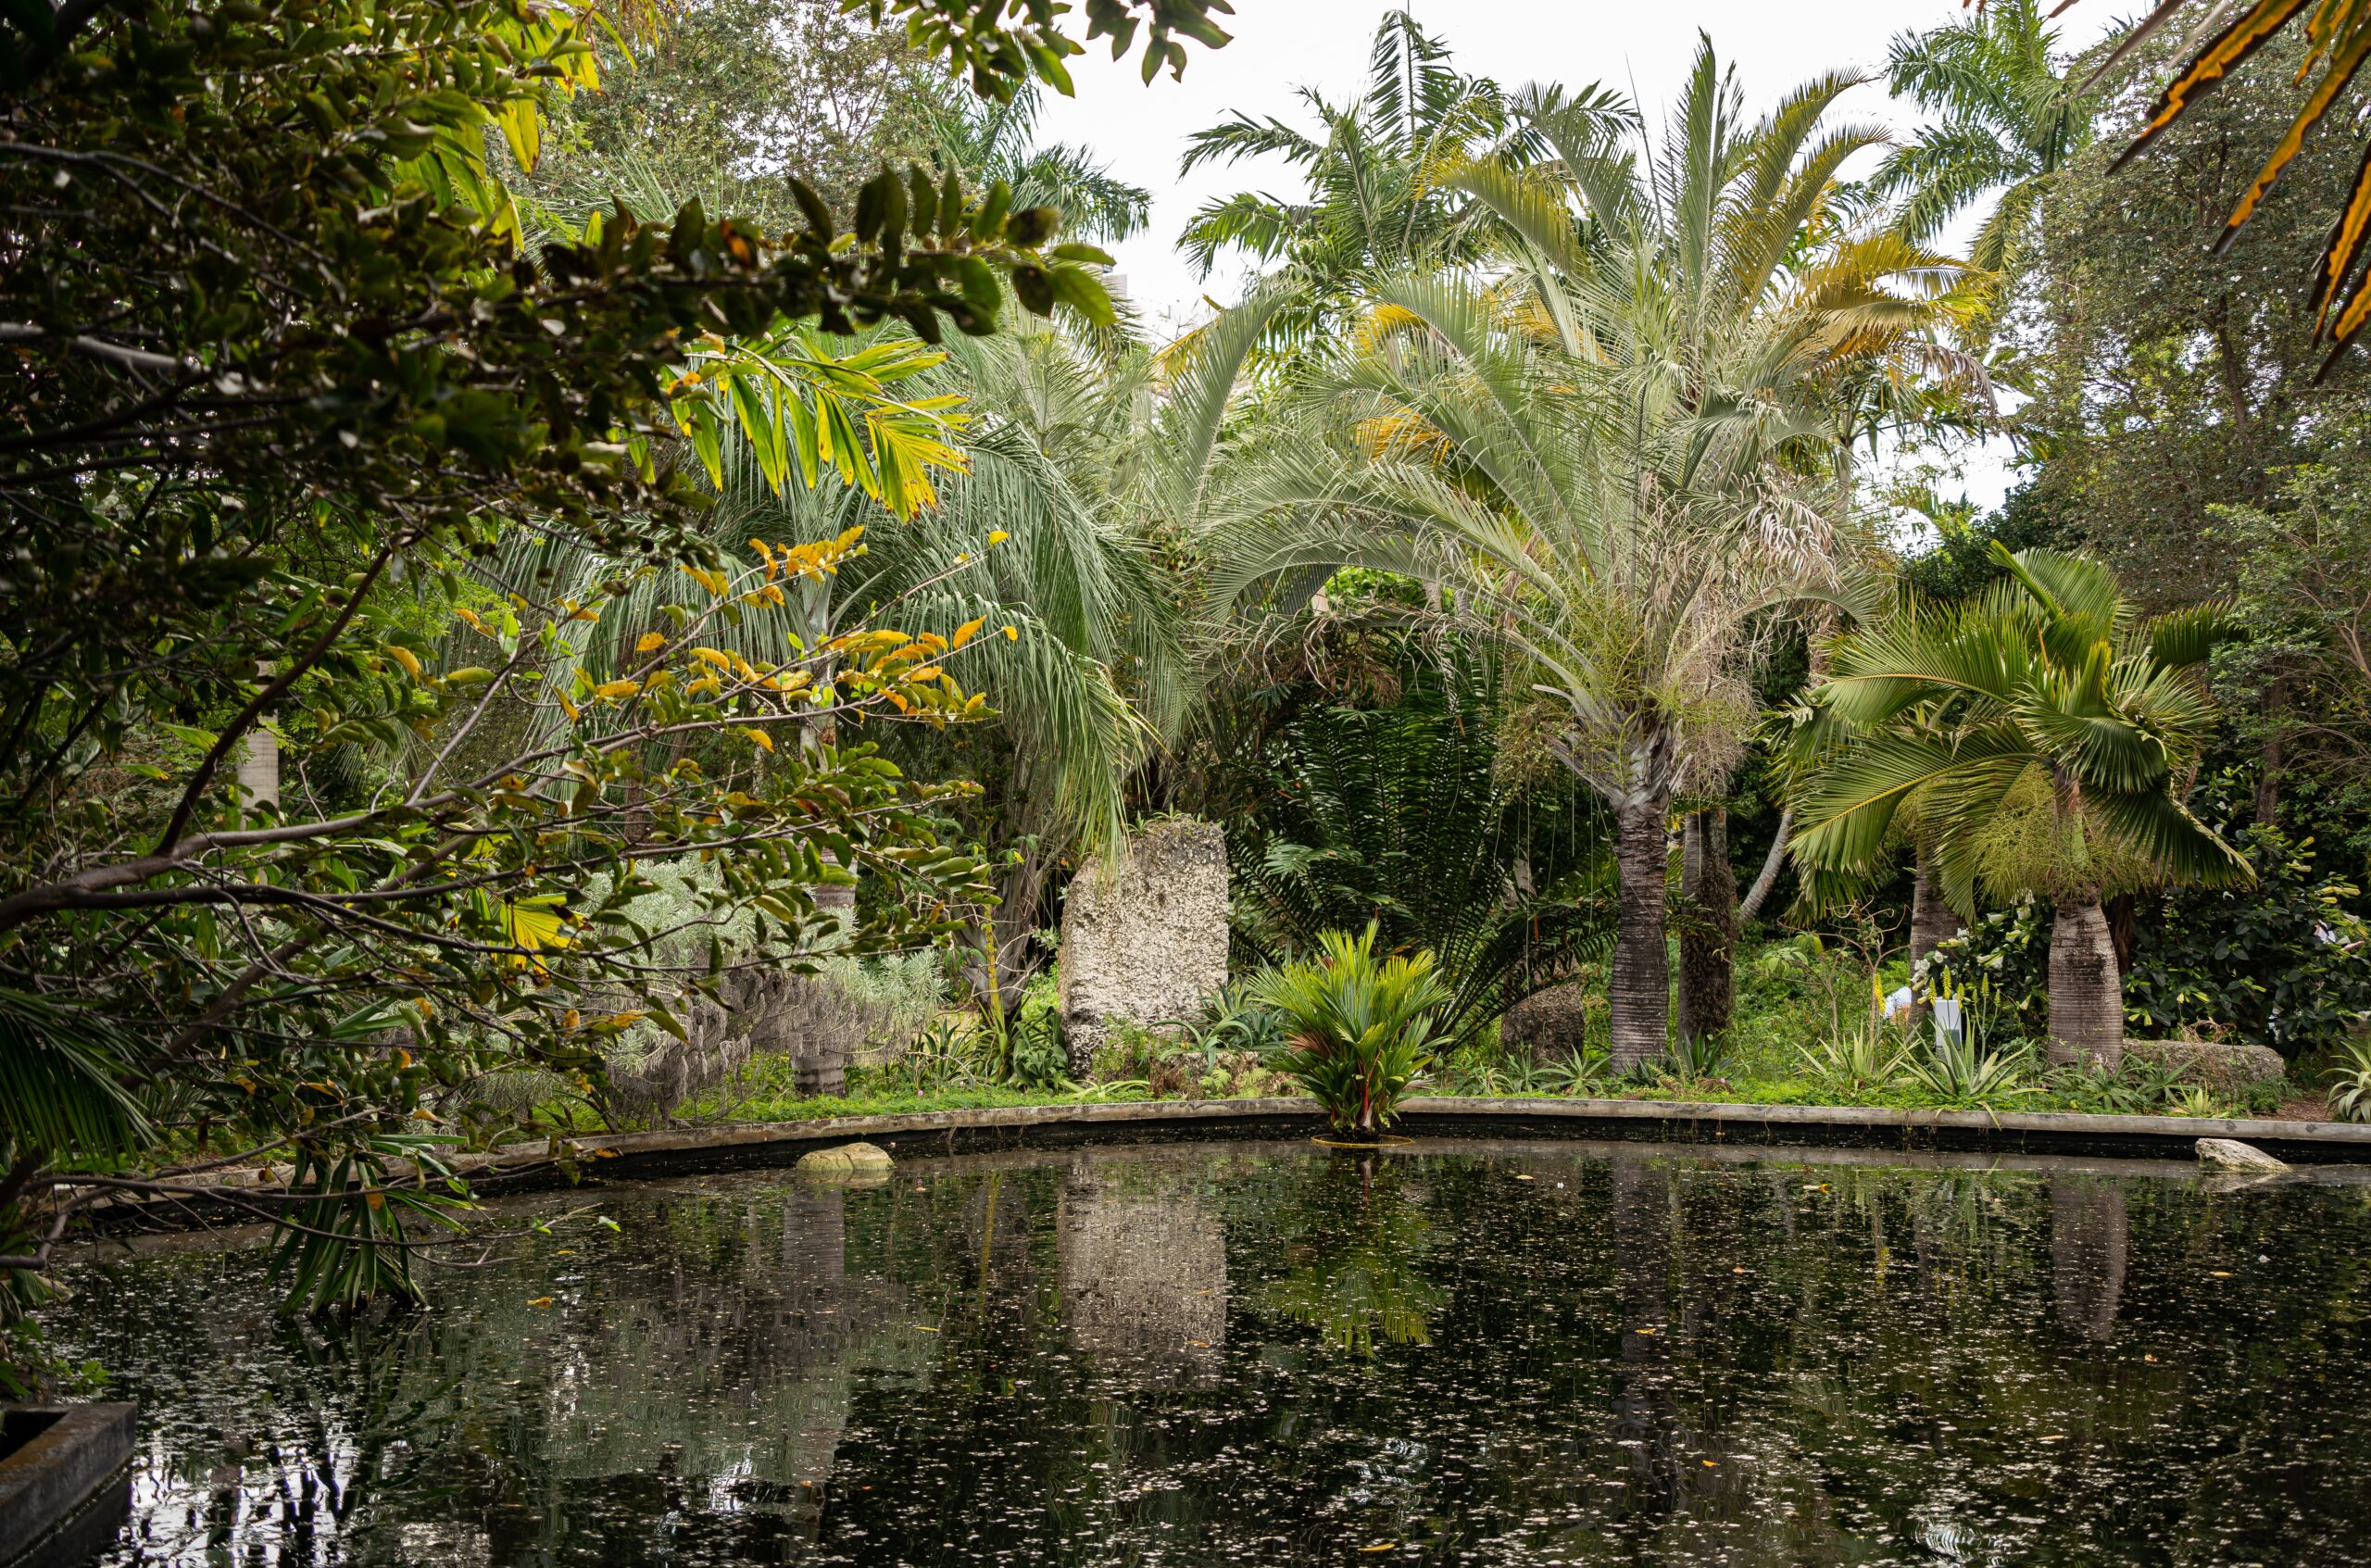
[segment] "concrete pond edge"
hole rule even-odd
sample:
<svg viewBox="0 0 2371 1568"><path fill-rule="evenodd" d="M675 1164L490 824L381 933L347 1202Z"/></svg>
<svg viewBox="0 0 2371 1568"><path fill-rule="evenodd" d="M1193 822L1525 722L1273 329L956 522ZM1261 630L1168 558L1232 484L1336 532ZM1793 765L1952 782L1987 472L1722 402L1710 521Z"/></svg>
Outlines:
<svg viewBox="0 0 2371 1568"><path fill-rule="evenodd" d="M0 1460L0 1568L83 1562L99 1553L115 1536L130 1500L129 1465L134 1444L136 1406L123 1402L54 1405L0 1404L0 1416L11 1447Z"/></svg>
<svg viewBox="0 0 2371 1568"><path fill-rule="evenodd" d="M2201 1138L2243 1141L2291 1165L2371 1164L2371 1124L2232 1119L1601 1099L1416 1097L1404 1101L1394 1131L1418 1140L1449 1137L1845 1149L2011 1157L2067 1157L2195 1164ZM1234 1100L1066 1103L726 1124L558 1138L452 1158L447 1163L483 1192L511 1192L594 1181L663 1177L792 1166L808 1154L864 1141L902 1158L1037 1147L1312 1136L1325 1129L1311 1100L1298 1097ZM135 1214L143 1227L182 1228L224 1218L238 1206L183 1199L94 1212L102 1228ZM278 1188L280 1173L268 1166L208 1175L211 1185L267 1192Z"/></svg>

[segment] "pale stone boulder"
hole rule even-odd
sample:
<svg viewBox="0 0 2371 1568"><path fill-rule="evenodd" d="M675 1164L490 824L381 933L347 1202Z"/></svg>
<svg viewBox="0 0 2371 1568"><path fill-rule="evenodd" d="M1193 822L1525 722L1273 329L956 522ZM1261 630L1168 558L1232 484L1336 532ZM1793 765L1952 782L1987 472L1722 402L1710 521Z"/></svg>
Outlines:
<svg viewBox="0 0 2371 1568"><path fill-rule="evenodd" d="M2202 1165L2208 1170L2250 1173L2269 1173L2288 1171L2290 1166L2247 1143L2230 1139L2203 1138L2197 1141L2196 1151Z"/></svg>
<svg viewBox="0 0 2371 1568"><path fill-rule="evenodd" d="M830 1179L884 1178L893 1168L893 1158L884 1150L868 1142L855 1142L809 1153L797 1161L794 1169L799 1175Z"/></svg>
<svg viewBox="0 0 2371 1568"><path fill-rule="evenodd" d="M1197 1016L1227 980L1229 871L1223 831L1215 824L1174 818L1150 823L1133 834L1114 863L1098 859L1082 866L1067 888L1061 931L1059 1006L1073 1073L1083 1073L1114 1024L1129 1022L1148 1028Z"/></svg>
<svg viewBox="0 0 2371 1568"><path fill-rule="evenodd" d="M1562 1062L1572 1056L1585 1054L1590 1032L1590 1011L1587 986L1575 981L1542 989L1509 1009L1501 1018L1501 1041L1509 1050L1524 1050L1537 1063Z"/></svg>
<svg viewBox="0 0 2371 1568"><path fill-rule="evenodd" d="M2219 1093L2239 1093L2260 1083L2283 1080L2288 1071L2283 1057L2268 1047L2237 1042L2189 1040L2142 1040L2126 1038L2125 1045L2126 1055L2162 1066L2177 1074L2183 1083L2199 1085Z"/></svg>

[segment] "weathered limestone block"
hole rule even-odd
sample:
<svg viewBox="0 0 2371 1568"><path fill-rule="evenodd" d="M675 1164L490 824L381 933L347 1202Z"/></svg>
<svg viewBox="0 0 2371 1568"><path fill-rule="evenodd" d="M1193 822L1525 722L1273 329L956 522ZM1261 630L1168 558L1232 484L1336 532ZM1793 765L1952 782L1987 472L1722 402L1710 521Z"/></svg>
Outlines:
<svg viewBox="0 0 2371 1568"><path fill-rule="evenodd" d="M1071 882L1065 897L1060 981L1061 1020L1073 1073L1083 1073L1112 1024L1128 1021L1147 1027L1197 1014L1226 980L1228 872L1223 835L1218 825L1173 819L1149 824L1134 835L1116 864L1088 863Z"/></svg>
<svg viewBox="0 0 2371 1568"><path fill-rule="evenodd" d="M1567 983L1537 992L1508 1010L1501 1019L1501 1040L1508 1050L1524 1050L1537 1063L1561 1062L1573 1056L1584 1054L1590 1032L1587 988L1578 983Z"/></svg>
<svg viewBox="0 0 2371 1568"><path fill-rule="evenodd" d="M1064 1316L1073 1344L1082 1350L1137 1361L1144 1371L1198 1385L1216 1374L1223 1344L1228 1294L1224 1229L1201 1191L1186 1182L1157 1182L1147 1188L1123 1185L1083 1162L1065 1185L1060 1224L1059 1267Z"/></svg>
<svg viewBox="0 0 2371 1568"><path fill-rule="evenodd" d="M2189 1040L2140 1040L2127 1038L2124 1046L2127 1055L2163 1066L2177 1074L2181 1082L2199 1085L2220 1093L2238 1093L2264 1082L2283 1080L2287 1068L2279 1053L2264 1046L2234 1042Z"/></svg>

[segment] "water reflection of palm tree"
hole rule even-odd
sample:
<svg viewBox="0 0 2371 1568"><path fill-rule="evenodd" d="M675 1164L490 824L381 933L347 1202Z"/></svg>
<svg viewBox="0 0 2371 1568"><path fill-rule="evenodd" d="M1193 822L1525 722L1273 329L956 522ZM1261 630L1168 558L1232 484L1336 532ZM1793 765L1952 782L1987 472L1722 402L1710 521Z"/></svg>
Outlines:
<svg viewBox="0 0 2371 1568"><path fill-rule="evenodd" d="M1312 1208L1311 1224L1289 1251L1297 1265L1283 1277L1267 1283L1252 1298L1261 1309L1314 1329L1339 1349L1371 1357L1381 1345L1429 1345L1431 1319L1446 1300L1446 1293L1423 1273L1418 1264L1430 1248L1431 1221L1424 1208L1402 1189L1400 1160L1370 1156L1330 1160Z"/></svg>
<svg viewBox="0 0 2371 1568"><path fill-rule="evenodd" d="M2105 1342L2113 1336L2126 1268L2128 1224L2124 1189L2113 1179L2060 1173L2051 1177L2052 1289L2059 1317L2068 1330L2096 1342Z"/></svg>
<svg viewBox="0 0 2371 1568"><path fill-rule="evenodd" d="M1673 1240L1670 1173L1640 1155L1621 1153L1612 1159L1612 1212L1620 1327L1620 1356L1612 1410L1613 1436L1629 1457L1631 1505L1643 1512L1668 1512L1679 1502L1678 1428L1670 1390L1671 1323L1668 1295Z"/></svg>

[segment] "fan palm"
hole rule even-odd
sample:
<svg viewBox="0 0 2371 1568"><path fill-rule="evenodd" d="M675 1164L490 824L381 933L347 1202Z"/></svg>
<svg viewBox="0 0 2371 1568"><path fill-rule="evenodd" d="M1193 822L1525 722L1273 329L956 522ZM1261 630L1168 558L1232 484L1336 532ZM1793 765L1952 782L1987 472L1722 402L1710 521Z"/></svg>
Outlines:
<svg viewBox="0 0 2371 1568"><path fill-rule="evenodd" d="M831 483L773 484L751 443L727 431L716 457L721 489L709 532L721 554L754 564L751 541L797 542L859 533L862 548L832 571L784 581L783 603L743 606L736 624L715 628L714 646L755 661L776 661L861 627L941 634L975 621L991 631L964 648L962 681L985 696L1013 757L996 810L1000 838L1030 847L1002 880L1004 917L980 977L984 993L1005 997L1026 977L1029 931L1047 875L1062 854L1100 849L1124 834L1124 784L1159 736L1176 727L1185 696L1177 619L1149 552L1126 526L1115 496L1130 484L1131 454L1141 448L1142 355L1110 359L1052 331L951 345L932 390L961 393L983 410L957 437L960 470L935 493L933 506L900 520L858 488ZM561 654L561 669L580 659L596 681L632 665L639 638L660 624L659 606L685 589L670 572L630 574L623 603L600 622L608 643L582 642ZM558 596L594 597L620 564L604 558L555 559L524 534L498 571L504 581L555 583Z"/></svg>
<svg viewBox="0 0 2371 1568"><path fill-rule="evenodd" d="M1993 546L2009 575L1971 601L1900 618L1841 640L1814 701L1851 737L1801 788L1792 850L1802 865L1847 874L1864 874L1880 853L1895 813L1914 800L1944 899L1963 917L1972 917L1981 884L1995 894L2038 885L2057 903L2050 961L2049 1025L2053 1060L2119 1061L2123 1036L2122 986L2101 893L2140 871L2158 879L2224 886L2250 880L2249 863L2191 815L2180 799L2209 725L2210 706L2194 673L2224 630L2222 611L2209 606L2141 620L2099 562L2041 549L2012 553ZM2048 841L2040 854L2002 854L2001 824L2038 798Z"/></svg>
<svg viewBox="0 0 2371 1568"><path fill-rule="evenodd" d="M1498 282L1440 276L1391 278L1370 290L1366 327L1307 387L1307 432L1279 446L1243 483L1217 554L1214 599L1231 605L1265 581L1308 589L1331 568L1353 563L1411 575L1444 589L1465 624L1512 646L1531 664L1529 684L1563 716L1560 755L1611 807L1618 827L1619 927L1611 984L1614 1057L1625 1065L1663 1052L1670 1003L1664 920L1667 820L1675 792L1723 777L1751 709L1745 676L1771 608L1833 586L1817 470L1838 446L1831 391L1841 378L1888 355L1910 355L1955 273L1896 236L1842 236L1833 221L1837 168L1877 133L1823 122L1850 78L1823 78L1752 125L1708 46L1701 50L1666 145L1643 159L1588 114L1544 110L1532 126L1555 157L1529 169L1504 157L1465 164L1447 174L1517 236Z"/></svg>

